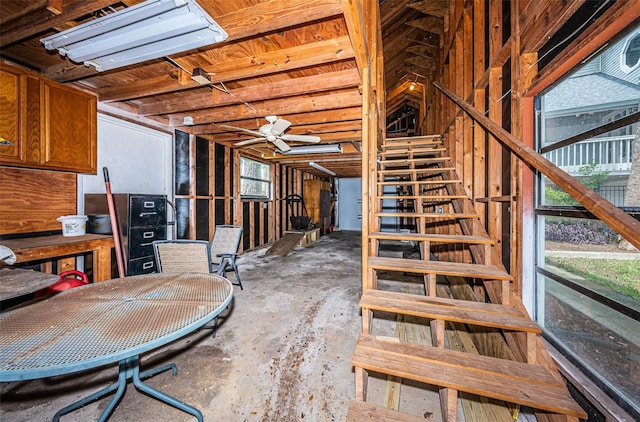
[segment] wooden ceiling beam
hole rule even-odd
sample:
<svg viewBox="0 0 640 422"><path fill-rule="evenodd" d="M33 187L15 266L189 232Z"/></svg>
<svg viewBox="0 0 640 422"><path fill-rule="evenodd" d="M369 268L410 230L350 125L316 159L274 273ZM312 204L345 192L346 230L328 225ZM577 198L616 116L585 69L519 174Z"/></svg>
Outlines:
<svg viewBox="0 0 640 422"><path fill-rule="evenodd" d="M73 0L64 5L64 13L57 15L50 12L46 9L35 10L35 13L39 13L37 18L32 14L26 14L10 21L0 27L0 45L4 48L18 41L25 39L30 38L49 30L53 27L64 25L67 22L74 20L98 10L117 4L119 0L97 0L93 1L79 0Z"/></svg>
<svg viewBox="0 0 640 422"><path fill-rule="evenodd" d="M226 105L280 98L295 95L300 95L325 91L355 87L362 83L357 69L354 68L335 72L297 78L265 84L253 85L229 90L228 94L213 88L211 92L205 92L201 94L192 94L187 97L166 99L152 103L144 103L139 106L139 115L170 114Z"/></svg>
<svg viewBox="0 0 640 422"><path fill-rule="evenodd" d="M423 0L414 2L408 4L408 7L419 11L425 14L443 18L447 16L449 12L449 6L452 0Z"/></svg>
<svg viewBox="0 0 640 422"><path fill-rule="evenodd" d="M444 29L444 19L439 17L431 16L427 16L420 19L413 20L406 22L406 25L420 29L424 31L437 34L440 36L442 36Z"/></svg>
<svg viewBox="0 0 640 422"><path fill-rule="evenodd" d="M340 0L315 0L311 2L304 0L269 0L220 16L214 16L215 21L227 32L228 37L225 43L236 41L304 24L310 21L334 17L342 14ZM62 63L43 70L43 74L47 77L60 82L64 82L97 74L94 68L87 68L66 60ZM84 5L85 12L83 14L105 7L115 0L88 1L84 0L75 0ZM28 37L21 33L7 39L15 41ZM60 16L60 23L76 18L70 18L66 13ZM50 27L52 23L43 23L42 28L35 33L41 32ZM9 43L2 33L2 43Z"/></svg>
<svg viewBox="0 0 640 422"><path fill-rule="evenodd" d="M321 41L262 54L258 57L249 56L206 67L203 69L210 74L211 83L216 83L283 72L296 69L353 58L354 53L348 36ZM168 75L163 75L127 84L120 84L103 88L98 91L100 101L124 101L147 96L179 91L203 86L193 81L189 81L185 84L181 84L174 78Z"/></svg>
<svg viewBox="0 0 640 422"><path fill-rule="evenodd" d="M290 97L283 99L268 100L252 103L250 108L245 105L234 105L221 107L211 110L198 111L189 114L193 119L196 125L212 123L228 122L257 117L263 117L267 115L284 115L292 113L302 113L360 106L362 102L362 96L357 92L352 90L347 92L333 93L327 95ZM185 114L173 114L169 116L170 126L182 126Z"/></svg>

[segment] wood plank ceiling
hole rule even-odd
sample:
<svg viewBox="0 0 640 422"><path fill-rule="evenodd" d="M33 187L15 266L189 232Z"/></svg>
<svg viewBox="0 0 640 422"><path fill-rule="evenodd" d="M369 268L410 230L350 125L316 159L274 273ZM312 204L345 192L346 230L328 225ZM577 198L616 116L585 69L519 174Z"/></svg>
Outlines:
<svg viewBox="0 0 640 422"><path fill-rule="evenodd" d="M243 147L246 153L313 172L307 163L312 160L337 173L338 177L360 177L361 106L360 73L358 62L346 21L350 7L356 0L197 0L200 4L229 35L225 42L188 52L104 72L98 72L45 49L39 39L103 15L140 3L141 0L14 0L0 2L0 55L5 59L28 67L50 78L98 94L99 111L165 130L179 129L213 141L229 145L254 136L223 128L220 123L255 130L266 123L264 116L277 115L293 123L287 133L317 135L323 144L341 143L343 150L341 154L282 156L268 143ZM449 0L380 0L388 115L407 104L419 110L424 106L424 95L438 71L442 34L449 4ZM210 75L211 84L203 86L192 80L191 75L195 68L202 68ZM184 126L184 117L192 117L194 125Z"/></svg>

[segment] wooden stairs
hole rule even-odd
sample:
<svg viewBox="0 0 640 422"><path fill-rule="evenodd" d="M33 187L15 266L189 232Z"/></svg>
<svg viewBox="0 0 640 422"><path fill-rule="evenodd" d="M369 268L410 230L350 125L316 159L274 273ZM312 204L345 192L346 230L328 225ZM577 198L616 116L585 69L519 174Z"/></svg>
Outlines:
<svg viewBox="0 0 640 422"><path fill-rule="evenodd" d="M550 421L587 419L586 413L573 399L551 360L540 336L541 330L529 317L520 298L509 288L513 278L502 266L493 264L500 258L493 256L494 242L489 239L470 198L465 194L438 136L387 139L380 154L372 191L369 230L366 235L368 254L363 276L363 291L360 303L363 325L352 360L355 371L356 398L350 402L347 421L424 421L426 416L409 413L400 408L399 393L403 380L438 389L441 420L489 421L518 419L518 410L527 409L537 420ZM396 336L374 332L381 328L377 316L395 314L398 321L417 321L425 334L422 341L413 340L396 327ZM371 373L393 382L392 397L386 397L383 404L366 401ZM385 245L408 245L418 250L408 256L385 256ZM398 291L384 281L395 274L413 280L414 287ZM382 231L381 219L397 221L398 231ZM383 209L382 201L397 203L393 210Z"/></svg>

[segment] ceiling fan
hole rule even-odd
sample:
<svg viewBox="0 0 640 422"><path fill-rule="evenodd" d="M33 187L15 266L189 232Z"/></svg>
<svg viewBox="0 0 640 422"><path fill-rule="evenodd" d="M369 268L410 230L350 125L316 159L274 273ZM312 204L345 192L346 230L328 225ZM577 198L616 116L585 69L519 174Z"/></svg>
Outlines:
<svg viewBox="0 0 640 422"><path fill-rule="evenodd" d="M267 141L274 144L277 149L282 152L288 152L291 148L285 141L316 143L320 142L320 137L309 135L296 135L284 134L284 131L292 124L288 121L272 115L264 117L269 123L262 126L256 131L228 125L219 125L222 127L245 132L258 136L259 137L237 142L234 146L242 146Z"/></svg>

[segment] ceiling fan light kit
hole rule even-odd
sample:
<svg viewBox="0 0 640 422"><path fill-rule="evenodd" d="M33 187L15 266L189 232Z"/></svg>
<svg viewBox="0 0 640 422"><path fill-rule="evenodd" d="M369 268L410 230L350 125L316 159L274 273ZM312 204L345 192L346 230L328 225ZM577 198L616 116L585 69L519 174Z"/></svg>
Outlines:
<svg viewBox="0 0 640 422"><path fill-rule="evenodd" d="M292 135L283 133L290 127L291 122L273 115L265 116L268 123L260 127L257 131L228 125L220 125L221 127L244 132L254 135L256 138L245 140L235 143L235 146L243 146L258 143L268 142L273 144L279 152L286 153L292 149L285 141L299 142L316 143L320 142L320 137L309 135Z"/></svg>
<svg viewBox="0 0 640 422"><path fill-rule="evenodd" d="M67 56L76 63L84 63L86 67L93 66L99 71L117 68L178 53L224 41L229 35L193 0L148 0L142 3L90 21L40 40L48 50L58 50L61 55Z"/></svg>

